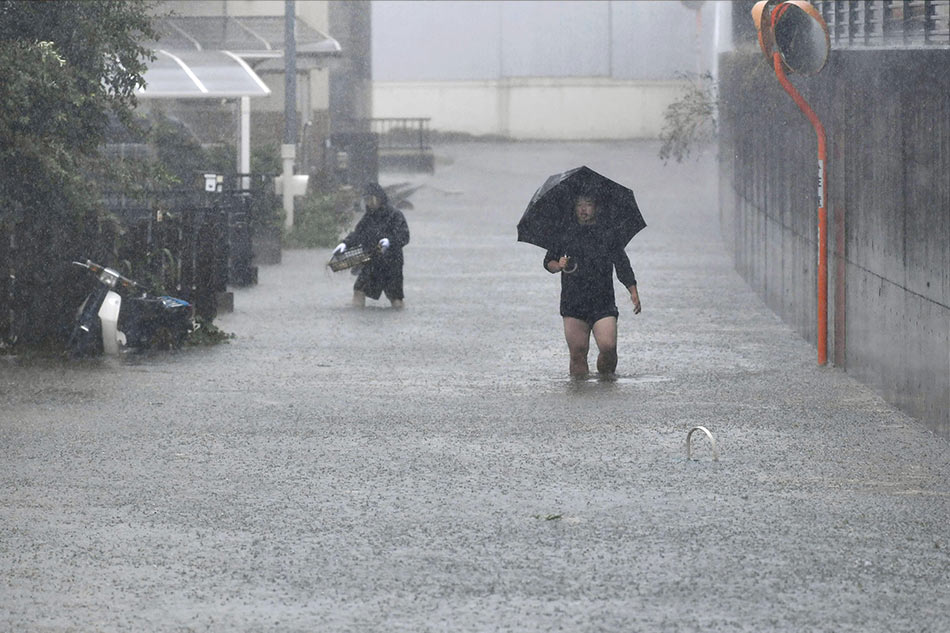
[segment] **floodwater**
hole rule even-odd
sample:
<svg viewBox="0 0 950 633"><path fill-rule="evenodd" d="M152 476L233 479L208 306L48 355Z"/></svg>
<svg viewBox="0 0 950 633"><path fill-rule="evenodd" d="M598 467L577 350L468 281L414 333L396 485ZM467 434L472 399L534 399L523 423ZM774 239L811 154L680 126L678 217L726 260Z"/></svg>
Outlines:
<svg viewBox="0 0 950 633"><path fill-rule="evenodd" d="M348 307L353 276L327 270L328 250L285 251L280 265L260 267L258 286L234 290L235 311L217 322L237 337L225 346L68 363L0 358L0 630L19 631L859 631L941 631L950 626L950 446L842 372L816 366L814 349L775 317L734 272L719 238L715 163L710 155L692 164L662 166L654 143L474 143L439 147L436 174L384 176L421 185L406 213L413 239L406 251L406 310L390 310L385 299L359 311ZM544 177L582 163L634 188L648 226L627 248L638 277L643 314L621 304L617 379L570 381L558 307L558 278L542 270L542 250L515 241L515 223ZM714 462L707 437L693 434L693 460L686 460L686 434L698 424L711 430L721 456Z"/></svg>

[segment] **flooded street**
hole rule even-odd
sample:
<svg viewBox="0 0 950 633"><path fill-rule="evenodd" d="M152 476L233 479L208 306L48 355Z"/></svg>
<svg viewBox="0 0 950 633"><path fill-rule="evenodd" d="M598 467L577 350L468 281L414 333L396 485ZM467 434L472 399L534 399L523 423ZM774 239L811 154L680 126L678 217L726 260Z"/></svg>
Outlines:
<svg viewBox="0 0 950 633"><path fill-rule="evenodd" d="M384 184L407 181L420 185L406 214L411 233L405 268L406 309L390 310L386 300L351 309L352 275L328 271L329 249L284 251L282 264L260 267L258 285L234 290L235 311L216 322L236 339L216 347L68 363L0 358L0 631L748 631L942 631L950 625L950 446L839 370L817 367L814 349L771 313L735 272L720 238L714 157L663 166L654 143L472 143L437 147L435 175L384 175ZM637 276L644 313L636 316L619 291L618 379L571 381L558 306L559 278L542 270L542 249L516 241L515 226L533 192L548 175L583 164L633 189L648 226L626 248ZM699 424L713 432L721 457L714 462L707 438L694 435L694 461L686 460L686 433Z"/></svg>

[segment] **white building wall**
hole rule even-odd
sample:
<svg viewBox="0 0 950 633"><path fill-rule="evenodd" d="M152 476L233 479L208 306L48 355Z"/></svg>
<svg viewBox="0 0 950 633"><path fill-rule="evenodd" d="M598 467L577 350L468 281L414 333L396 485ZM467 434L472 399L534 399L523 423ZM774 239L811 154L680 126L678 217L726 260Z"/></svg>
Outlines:
<svg viewBox="0 0 950 633"><path fill-rule="evenodd" d="M684 83L679 81L627 81L596 78L511 78L499 81L373 82L373 116L379 118L431 118L430 129L441 132L460 132L478 136L497 135L518 140L597 140L658 138L662 129L666 107L683 93Z"/></svg>

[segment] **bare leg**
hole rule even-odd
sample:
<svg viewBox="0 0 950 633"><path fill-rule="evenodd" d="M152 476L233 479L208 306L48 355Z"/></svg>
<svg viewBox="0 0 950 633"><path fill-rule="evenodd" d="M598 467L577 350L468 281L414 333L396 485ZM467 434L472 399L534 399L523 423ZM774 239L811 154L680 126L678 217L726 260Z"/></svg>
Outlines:
<svg viewBox="0 0 950 633"><path fill-rule="evenodd" d="M592 329L595 341L599 349L599 353L597 361L597 369L600 374L612 374L615 372L618 360L616 348L617 342L617 321L616 317L605 317L595 322Z"/></svg>
<svg viewBox="0 0 950 633"><path fill-rule="evenodd" d="M400 309L404 308L404 298L400 296L394 292L391 293L389 289L384 289L385 294L391 305L392 309Z"/></svg>
<svg viewBox="0 0 950 633"><path fill-rule="evenodd" d="M355 290L353 294L352 306L361 308L365 307L366 295L362 291Z"/></svg>
<svg viewBox="0 0 950 633"><path fill-rule="evenodd" d="M563 317L565 338L568 345L570 356L570 374L574 377L585 377L589 371L587 359L591 329L586 322L572 317Z"/></svg>

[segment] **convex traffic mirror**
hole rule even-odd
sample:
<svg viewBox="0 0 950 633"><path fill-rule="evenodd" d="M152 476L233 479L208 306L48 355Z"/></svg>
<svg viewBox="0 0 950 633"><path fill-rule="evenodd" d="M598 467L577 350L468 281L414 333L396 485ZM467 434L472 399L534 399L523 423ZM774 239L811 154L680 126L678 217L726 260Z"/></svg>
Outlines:
<svg viewBox="0 0 950 633"><path fill-rule="evenodd" d="M758 32L759 44L767 58L771 61L773 52L780 53L783 63L789 71L810 75L818 73L826 63L830 48L830 40L826 24L820 14L811 3L804 0L762 0L753 6L752 15Z"/></svg>

